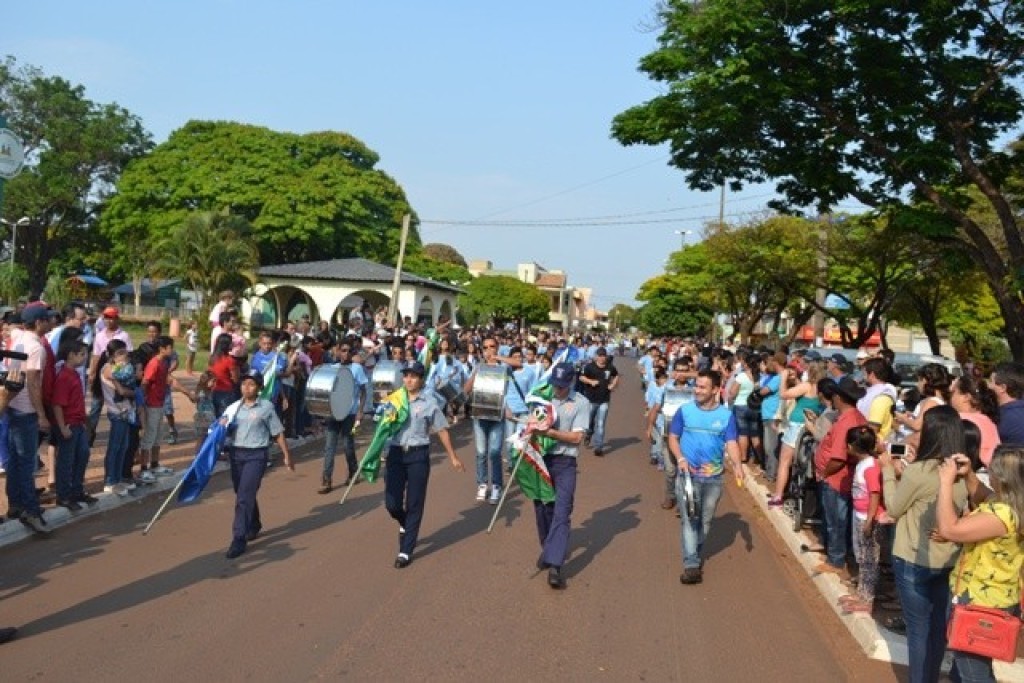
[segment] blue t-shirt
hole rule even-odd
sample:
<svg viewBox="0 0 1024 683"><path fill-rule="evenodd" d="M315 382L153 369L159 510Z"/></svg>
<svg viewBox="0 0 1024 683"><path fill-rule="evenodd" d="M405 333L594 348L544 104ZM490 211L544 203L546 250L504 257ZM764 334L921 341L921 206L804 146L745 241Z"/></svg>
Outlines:
<svg viewBox="0 0 1024 683"><path fill-rule="evenodd" d="M362 365L355 363L350 363L346 366L350 370L354 380L355 388L353 401L353 405L349 414L352 415L358 413L361 404L360 397L360 390L368 384L368 378Z"/></svg>
<svg viewBox="0 0 1024 683"><path fill-rule="evenodd" d="M780 399L779 393L781 385L781 375L777 374L762 376L761 387L767 387L772 393L764 396L761 406L761 414L762 420L774 420L779 407Z"/></svg>
<svg viewBox="0 0 1024 683"><path fill-rule="evenodd" d="M252 356L250 363L250 368L266 376L266 367L275 355L277 359L276 366L276 371L279 373L285 370L287 363L286 354L275 351L271 351L267 353L257 350ZM279 381L274 383L274 387L270 400L275 401L280 394L281 390L281 384Z"/></svg>
<svg viewBox="0 0 1024 683"><path fill-rule="evenodd" d="M655 427L658 432L662 432L664 425L664 416L661 412L661 406L664 401L666 385L660 386L655 383L649 384L645 393L645 401L648 409L659 411L655 421Z"/></svg>
<svg viewBox="0 0 1024 683"><path fill-rule="evenodd" d="M645 355L638 361L638 365L643 369L643 373L644 381L651 383L654 381L654 361L653 357L649 355Z"/></svg>
<svg viewBox="0 0 1024 683"><path fill-rule="evenodd" d="M505 396L505 406L514 414L523 414L528 412L528 408L524 399L537 382L537 376L531 366L526 366L511 373ZM520 387L518 392L516 386Z"/></svg>
<svg viewBox="0 0 1024 683"><path fill-rule="evenodd" d="M720 404L709 410L703 410L696 402L681 405L676 412L671 423L670 432L679 438L681 451L687 462L691 475L699 479L706 479L720 476L724 469L725 443L737 440L737 424L733 413L727 405Z"/></svg>
<svg viewBox="0 0 1024 683"><path fill-rule="evenodd" d="M1000 420L997 427L1001 443L1024 443L1024 399L1017 399L1005 404L1000 407Z"/></svg>

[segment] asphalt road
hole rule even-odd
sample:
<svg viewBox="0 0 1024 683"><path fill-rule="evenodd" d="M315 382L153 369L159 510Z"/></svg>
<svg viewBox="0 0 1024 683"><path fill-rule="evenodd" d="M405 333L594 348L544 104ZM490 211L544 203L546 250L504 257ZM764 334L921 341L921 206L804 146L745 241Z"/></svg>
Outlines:
<svg viewBox="0 0 1024 683"><path fill-rule="evenodd" d="M458 681L481 680L558 681L897 681L892 667L866 658L806 577L787 555L745 490L729 485L709 540L704 584L680 586L679 519L660 509L661 474L646 463L646 446L639 439L641 393L630 359L618 359L625 379L614 397L609 419L610 451L604 458L584 454L577 489L567 591L553 591L533 565L539 552L531 505L513 490L492 534L484 533L494 507L476 503L470 428L464 421L452 431L468 472L457 473L436 455L420 545L410 568L393 569L398 529L383 508L383 483L357 485L343 507L337 494L317 496L320 468L315 452L300 458L296 474L274 468L264 480L260 500L265 532L238 561L225 560L234 502L227 476L216 476L199 504L172 509L145 538L140 532L159 504L155 496L63 527L46 539L34 539L0 550L0 625L19 625L20 638L0 648L0 678L6 681L104 681L141 677L149 681L300 681L320 679Z"/></svg>

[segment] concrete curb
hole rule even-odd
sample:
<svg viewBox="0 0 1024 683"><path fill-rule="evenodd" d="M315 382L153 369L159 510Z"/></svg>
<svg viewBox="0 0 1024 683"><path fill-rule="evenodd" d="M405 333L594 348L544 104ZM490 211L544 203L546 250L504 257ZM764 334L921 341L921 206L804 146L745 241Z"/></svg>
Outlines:
<svg viewBox="0 0 1024 683"><path fill-rule="evenodd" d="M819 574L814 571L818 561L814 555L803 552L800 546L815 541L806 537L804 531L794 532L792 528L792 518L780 508L770 508L767 504L768 490L748 472L743 485L793 555L795 559L808 575L830 607L846 627L868 657L877 660L906 666L908 662L908 651L905 637L881 628L870 614L843 614L838 604L838 598L848 592L835 574ZM1014 663L994 662L994 668L997 680L1009 683L1024 683L1024 660L1018 658ZM948 672L951 660L948 654L942 670Z"/></svg>
<svg viewBox="0 0 1024 683"><path fill-rule="evenodd" d="M155 495L166 494L174 488L184 475L187 465L169 476L159 477L153 485L140 485L126 496L119 496L113 493L100 492L94 495L99 501L91 506L83 505L82 511L74 512L62 507L49 507L44 510L44 517L52 533L46 536L39 535L17 520L8 519L0 525L0 548L34 537L46 538L59 528L83 519L130 504L140 502ZM322 436L288 439L289 448L295 450L313 444ZM229 470L227 463L219 462L212 473L212 477ZM274 448L271 453L279 452Z"/></svg>

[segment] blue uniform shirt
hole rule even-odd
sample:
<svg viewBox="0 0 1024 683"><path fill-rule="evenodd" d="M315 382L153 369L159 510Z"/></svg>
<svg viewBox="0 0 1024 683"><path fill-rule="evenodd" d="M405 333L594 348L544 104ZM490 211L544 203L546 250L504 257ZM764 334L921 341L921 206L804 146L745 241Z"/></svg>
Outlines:
<svg viewBox="0 0 1024 683"><path fill-rule="evenodd" d="M389 444L408 448L429 445L429 436L431 432L435 432L448 428L448 423L441 409L433 397L422 391L409 402L409 417L399 431L392 438Z"/></svg>
<svg viewBox="0 0 1024 683"><path fill-rule="evenodd" d="M238 448L249 448L253 449L269 447L271 440L276 438L283 431L283 427L276 414L273 404L267 400L259 399L254 405L248 406L241 400L226 409L226 414L237 409L231 424L235 425L234 446Z"/></svg>
<svg viewBox="0 0 1024 683"><path fill-rule="evenodd" d="M528 408L524 399L537 382L537 376L531 366L526 366L511 373L509 385L506 390L505 397L505 405L513 414L520 415L528 412Z"/></svg>
<svg viewBox="0 0 1024 683"><path fill-rule="evenodd" d="M730 441L736 441L738 432L734 414L726 404L720 404L709 410L703 409L695 402L682 405L676 412L671 423L670 433L680 438L680 449L687 462L691 475L699 479L705 479L720 476L724 469L725 444Z"/></svg>

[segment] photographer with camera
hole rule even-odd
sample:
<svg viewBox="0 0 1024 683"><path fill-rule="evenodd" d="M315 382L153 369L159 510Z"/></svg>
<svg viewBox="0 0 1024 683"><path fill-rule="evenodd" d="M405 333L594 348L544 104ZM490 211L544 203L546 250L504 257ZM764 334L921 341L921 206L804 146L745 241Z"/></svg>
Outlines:
<svg viewBox="0 0 1024 683"><path fill-rule="evenodd" d="M233 486L236 496L232 541L226 555L228 559L237 558L245 552L247 543L257 537L262 527L258 504L256 498L267 464L271 439L275 440L283 453L285 466L293 472L294 467L282 425L271 402L260 398L259 394L263 386L263 375L256 371L251 371L242 378L241 385L242 399L228 407L221 419L226 422L228 434L224 447L229 456Z"/></svg>
<svg viewBox="0 0 1024 683"><path fill-rule="evenodd" d="M24 388L22 369L14 369L0 372L1 379L0 384L0 417L7 412L11 399ZM18 629L14 627L0 627L0 645L13 640L17 634ZM0 358L22 361L27 360L27 356L23 353L7 351L0 351ZM0 522L4 521L0 517ZM9 516L13 518L14 514Z"/></svg>

